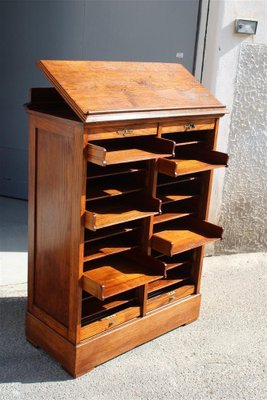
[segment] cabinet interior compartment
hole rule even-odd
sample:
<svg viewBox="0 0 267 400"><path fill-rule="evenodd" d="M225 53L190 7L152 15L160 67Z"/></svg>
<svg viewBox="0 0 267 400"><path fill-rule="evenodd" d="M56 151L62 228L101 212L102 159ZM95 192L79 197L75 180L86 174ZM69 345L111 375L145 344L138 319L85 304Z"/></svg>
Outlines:
<svg viewBox="0 0 267 400"><path fill-rule="evenodd" d="M88 243L95 242L99 240L107 238L111 238L118 235L125 234L132 232L136 230L141 229L141 222L140 220L136 220L130 222L118 224L113 226L106 227L96 231L87 230L87 228L84 232L84 242L85 246Z"/></svg>
<svg viewBox="0 0 267 400"><path fill-rule="evenodd" d="M204 147L206 147L210 146L212 142L213 132L212 130L207 130L203 131L183 132L177 132L167 133L162 136L163 138L174 141L176 143L176 147L178 147L190 145L196 145Z"/></svg>
<svg viewBox="0 0 267 400"><path fill-rule="evenodd" d="M167 276L163 278L150 283L148 283L148 293L156 292L162 289L173 285L178 283L191 281L191 276L190 274L191 266L190 264L187 264L183 265L177 266L169 270L167 270Z"/></svg>
<svg viewBox="0 0 267 400"><path fill-rule="evenodd" d="M158 169L160 173L175 177L188 174L196 173L204 171L208 171L213 169L227 166L228 158L227 154L207 149L198 145L186 145L181 147L177 146L175 152L175 158L172 159L162 158L159 161Z"/></svg>
<svg viewBox="0 0 267 400"><path fill-rule="evenodd" d="M85 298L82 303L81 333L81 340L107 330L138 317L141 315L141 305L138 298L137 290L129 290L129 291L113 296L106 300L102 301L92 296Z"/></svg>
<svg viewBox="0 0 267 400"><path fill-rule="evenodd" d="M87 148L87 153L88 161L101 166L113 165L127 162L131 162L154 159L162 157L172 156L174 152L175 143L171 140L155 137L135 137L131 138L128 138L113 140L112 139L95 141L88 143Z"/></svg>
<svg viewBox="0 0 267 400"><path fill-rule="evenodd" d="M140 161L136 162L127 163L129 162L113 165L107 166L104 168L96 164L90 163L92 162L87 162L87 184L93 184L97 185L97 181L93 181L97 178L112 176L114 175L119 176L120 179L124 179L123 175L133 173L133 174L138 173L145 172L146 168L146 161Z"/></svg>
<svg viewBox="0 0 267 400"><path fill-rule="evenodd" d="M198 196L200 192L201 188L201 179L197 176L191 176L189 177L177 178L176 183L175 181L165 185L157 187L157 192L156 196L162 201L162 204L166 204L172 202L188 199Z"/></svg>
<svg viewBox="0 0 267 400"><path fill-rule="evenodd" d="M168 271L174 268L180 267L184 267L192 264L193 260L193 258L194 250L190 250L176 254L172 256L167 256L154 250L152 251L152 255L155 259L156 258L165 263L165 270Z"/></svg>
<svg viewBox="0 0 267 400"><path fill-rule="evenodd" d="M216 241L222 238L223 229L220 227L193 217L186 217L173 221L155 225L154 228L154 232L151 239L151 245L152 249L169 256L205 245L205 244Z"/></svg>
<svg viewBox="0 0 267 400"><path fill-rule="evenodd" d="M85 222L85 227L94 231L98 229L121 223L151 216L161 212L161 201L158 199L151 196L144 191L144 192L135 193L106 198L94 201L89 201L86 203Z"/></svg>
<svg viewBox="0 0 267 400"><path fill-rule="evenodd" d="M84 245L84 256L83 261L85 262L104 257L108 255L120 253L125 251L139 247L141 244L141 229L127 231L111 236L98 239L94 241L86 242Z"/></svg>
<svg viewBox="0 0 267 400"><path fill-rule="evenodd" d="M156 224L191 215L197 212L199 199L201 192L201 177L198 175L192 175L184 177L173 178L160 174L158 176L157 196L162 202L161 209L162 213L154 217L154 224Z"/></svg>
<svg viewBox="0 0 267 400"><path fill-rule="evenodd" d="M117 311L122 310L136 302L137 305L137 298L135 290L130 290L123 293L109 298L106 300L102 301L91 295L85 297L82 302L82 316L81 320L82 322L82 326L113 314Z"/></svg>
<svg viewBox="0 0 267 400"><path fill-rule="evenodd" d="M109 256L101 259L90 262L84 264L84 270L82 284L84 290L101 300L108 298L132 289L136 288L165 276L165 264L159 260L153 258L136 249L121 253L121 254Z"/></svg>
<svg viewBox="0 0 267 400"><path fill-rule="evenodd" d="M143 189L145 184L145 180L146 176L145 171L141 170L137 170L134 172L128 172L122 175L111 175L99 177L98 179L90 180L87 183L86 196L86 200L96 200L104 198L109 197L130 193L137 192Z"/></svg>
<svg viewBox="0 0 267 400"><path fill-rule="evenodd" d="M166 305L170 303L194 294L196 289L196 283L193 278L192 273L193 258L194 250L190 250L173 256L172 257L161 254L155 251L152 251L155 257L165 263L166 273L165 277L148 284L146 309L148 313L153 310Z"/></svg>

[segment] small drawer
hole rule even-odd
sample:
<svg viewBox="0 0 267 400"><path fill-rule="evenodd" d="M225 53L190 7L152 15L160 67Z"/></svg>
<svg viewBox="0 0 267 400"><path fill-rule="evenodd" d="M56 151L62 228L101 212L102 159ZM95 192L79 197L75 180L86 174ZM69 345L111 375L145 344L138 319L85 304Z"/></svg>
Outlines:
<svg viewBox="0 0 267 400"><path fill-rule="evenodd" d="M90 128L88 135L88 140L94 140L115 139L129 137L141 136L156 135L157 133L157 124L147 124L143 125L127 125L111 127L106 127Z"/></svg>
<svg viewBox="0 0 267 400"><path fill-rule="evenodd" d="M123 323L129 321L134 318L141 316L141 309L139 305L134 305L123 310L119 311L86 325L81 328L81 340L86 338L97 334L110 329Z"/></svg>
<svg viewBox="0 0 267 400"><path fill-rule="evenodd" d="M178 300L184 297L194 294L195 288L196 287L192 284L185 284L175 289L169 291L165 293L160 294L150 298L147 301L147 312L149 312L157 308L161 307Z"/></svg>
<svg viewBox="0 0 267 400"><path fill-rule="evenodd" d="M165 134L169 133L193 131L204 130L210 130L214 129L215 125L215 119L206 120L208 119L205 120L196 120L198 121L190 120L182 120L175 122L170 123L172 122L161 123L159 126L159 131L161 134Z"/></svg>

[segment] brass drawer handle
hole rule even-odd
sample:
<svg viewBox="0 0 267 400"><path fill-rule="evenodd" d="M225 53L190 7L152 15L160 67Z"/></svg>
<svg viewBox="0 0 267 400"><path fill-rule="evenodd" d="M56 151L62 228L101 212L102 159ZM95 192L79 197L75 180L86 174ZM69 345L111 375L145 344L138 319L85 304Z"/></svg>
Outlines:
<svg viewBox="0 0 267 400"><path fill-rule="evenodd" d="M186 130L193 129L195 128L195 124L193 123L188 123L184 125L184 126Z"/></svg>
<svg viewBox="0 0 267 400"><path fill-rule="evenodd" d="M118 135L123 136L129 135L133 134L134 130L132 129L122 128L124 129L119 129L117 132Z"/></svg>

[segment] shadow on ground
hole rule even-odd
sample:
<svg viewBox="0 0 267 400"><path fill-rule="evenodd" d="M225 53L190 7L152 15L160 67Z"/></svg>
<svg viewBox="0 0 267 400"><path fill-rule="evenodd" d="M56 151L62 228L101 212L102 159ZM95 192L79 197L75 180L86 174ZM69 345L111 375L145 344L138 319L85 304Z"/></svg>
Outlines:
<svg viewBox="0 0 267 400"><path fill-rule="evenodd" d="M45 353L41 349L33 347L26 339L25 334L26 297L0 298L0 383L18 382L25 383L60 381L72 380L71 376L64 371L61 366L54 361Z"/></svg>

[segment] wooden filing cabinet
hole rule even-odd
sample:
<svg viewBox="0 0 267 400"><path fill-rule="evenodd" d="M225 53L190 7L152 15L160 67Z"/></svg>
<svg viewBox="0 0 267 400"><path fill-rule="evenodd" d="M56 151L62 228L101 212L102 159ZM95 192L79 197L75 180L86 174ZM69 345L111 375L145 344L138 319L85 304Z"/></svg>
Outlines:
<svg viewBox="0 0 267 400"><path fill-rule="evenodd" d="M225 114L225 108L179 64L85 61L40 61L38 65L55 87L31 89L31 99L27 106L29 117L29 250L28 309L26 323L26 336L29 341L47 351L73 376L78 376L114 357L177 327L196 320L199 314L201 273L204 245L222 238L222 228L207 222L213 169L226 166L228 156L215 150L219 118Z"/></svg>

